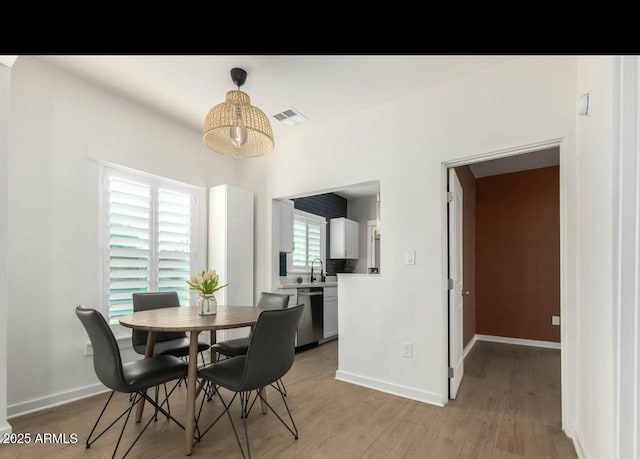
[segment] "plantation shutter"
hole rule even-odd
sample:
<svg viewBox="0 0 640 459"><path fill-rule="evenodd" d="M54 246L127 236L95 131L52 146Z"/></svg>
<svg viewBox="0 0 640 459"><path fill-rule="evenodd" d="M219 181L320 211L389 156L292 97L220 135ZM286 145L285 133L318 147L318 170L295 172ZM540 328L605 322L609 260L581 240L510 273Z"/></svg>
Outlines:
<svg viewBox="0 0 640 459"><path fill-rule="evenodd" d="M294 250L292 256L292 267L297 269L306 270L310 270L312 261L316 258L323 259L324 235L325 223L322 217L312 215L308 216L302 215L301 211L294 211L294 225L293 229L294 243Z"/></svg>
<svg viewBox="0 0 640 459"><path fill-rule="evenodd" d="M158 192L158 291L177 291L181 304L189 304L189 292L186 281L190 276L191 255L192 197L188 194L160 188Z"/></svg>
<svg viewBox="0 0 640 459"><path fill-rule="evenodd" d="M106 241L105 250L104 296L109 317L114 323L118 316L133 313L132 293L154 291L177 291L181 305L188 305L191 300L186 282L194 268L195 224L196 192L161 180L105 167L104 194L104 213Z"/></svg>
<svg viewBox="0 0 640 459"><path fill-rule="evenodd" d="M113 176L108 176L107 183L108 266L108 301L110 317L115 317L132 312L131 293L149 291L151 281L152 235L152 208L151 189L150 185Z"/></svg>
<svg viewBox="0 0 640 459"><path fill-rule="evenodd" d="M293 230L294 244L294 248L292 256L292 264L296 267L307 267L307 226L305 222L294 216L294 226Z"/></svg>
<svg viewBox="0 0 640 459"><path fill-rule="evenodd" d="M315 258L321 258L321 226L316 223L307 223L307 263L310 267L312 262Z"/></svg>

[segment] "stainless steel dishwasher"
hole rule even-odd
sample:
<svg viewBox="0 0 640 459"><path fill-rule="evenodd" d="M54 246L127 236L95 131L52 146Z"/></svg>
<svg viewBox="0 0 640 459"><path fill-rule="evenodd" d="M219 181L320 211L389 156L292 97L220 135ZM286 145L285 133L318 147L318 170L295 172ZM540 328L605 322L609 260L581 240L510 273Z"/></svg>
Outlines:
<svg viewBox="0 0 640 459"><path fill-rule="evenodd" d="M323 338L323 311L324 307L323 300L323 287L311 287L309 288L300 288L297 290L298 304L304 304L303 314L298 325L297 334L297 340L296 347L304 346L312 343L316 343Z"/></svg>

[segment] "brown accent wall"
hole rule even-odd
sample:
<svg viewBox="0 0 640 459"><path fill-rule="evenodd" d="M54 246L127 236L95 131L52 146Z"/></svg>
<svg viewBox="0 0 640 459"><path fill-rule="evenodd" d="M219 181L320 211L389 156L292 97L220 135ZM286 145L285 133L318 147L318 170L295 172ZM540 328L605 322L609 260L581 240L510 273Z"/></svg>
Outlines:
<svg viewBox="0 0 640 459"><path fill-rule="evenodd" d="M560 342L560 327L551 325L552 315L560 315L559 166L480 178L476 182L476 333L481 334Z"/></svg>
<svg viewBox="0 0 640 459"><path fill-rule="evenodd" d="M454 168L463 189L463 290L469 291L469 295L463 296L463 344L465 347L473 337L476 332L476 307L475 254L476 249L475 245L476 217L476 180L468 165Z"/></svg>

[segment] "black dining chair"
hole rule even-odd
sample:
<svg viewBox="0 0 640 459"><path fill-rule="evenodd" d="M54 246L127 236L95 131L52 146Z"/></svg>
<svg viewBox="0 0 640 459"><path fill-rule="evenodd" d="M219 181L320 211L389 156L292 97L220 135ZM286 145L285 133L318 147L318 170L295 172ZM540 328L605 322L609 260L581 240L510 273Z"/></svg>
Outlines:
<svg viewBox="0 0 640 459"><path fill-rule="evenodd" d="M175 422L178 426L184 430L183 426L160 405L146 394L146 390L152 387L185 377L187 373L188 364L175 356L167 355L162 355L123 364L117 342L109 326L103 316L97 310L78 306L76 310L76 314L87 332L93 348L93 361L95 373L100 381L112 391L97 419L86 441L87 449L108 430L126 415L123 426L113 451L112 458L115 458L118 449L125 429L134 406L143 400L147 401L168 418ZM130 394L130 406L94 438L92 437L113 396L117 392ZM153 414L122 457L126 457L157 414Z"/></svg>
<svg viewBox="0 0 640 459"><path fill-rule="evenodd" d="M246 355L249 345L250 337L244 337L242 338L232 339L213 344L210 348L218 353L218 360L221 355L228 358L240 355ZM285 294L279 294L267 292L261 292L257 307L264 310L283 309L288 308L289 299L289 295ZM283 381L277 381L277 384L280 385L285 397L286 395L286 388Z"/></svg>
<svg viewBox="0 0 640 459"><path fill-rule="evenodd" d="M229 410L236 397L240 399L241 409L247 454L250 459L251 455L247 425L247 414L258 398L263 402L296 439L298 439L298 431L283 393L275 383L287 373L294 362L295 350L295 337L298 324L303 311L303 304L286 309L266 310L261 313L256 324L254 332L251 336L247 354L221 360L200 370L198 376L214 384L216 388L222 387L235 393L228 403L223 397L219 389L215 391L224 407L223 411L206 430L200 431L198 442L226 412L229 419L243 458L246 458L245 453ZM262 395L262 389L269 386L273 387L280 395L290 420L291 426L279 415ZM203 397L198 416L198 421L201 416L206 396ZM255 393L252 401L252 393Z"/></svg>
<svg viewBox="0 0 640 459"><path fill-rule="evenodd" d="M180 307L179 297L176 291L164 291L162 292L144 292L132 293L133 308L134 312L165 308ZM185 332L157 332L154 348L154 356L161 355L172 355L176 357L185 358L189 355L189 339ZM134 351L139 354L145 355L148 333L147 331L134 329L132 332L132 343ZM207 342L198 341L198 351L201 357L203 366L206 364L203 352L211 347ZM172 413L168 401L168 393L166 385L164 385L165 398L167 401L167 412ZM155 387L155 397L157 402L159 395L159 388Z"/></svg>
<svg viewBox="0 0 640 459"><path fill-rule="evenodd" d="M211 348L216 351L219 355L223 355L227 357L231 357L246 354L249 346L250 337L242 337L244 338L233 339L219 342L212 345ZM257 307L264 310L283 309L287 308L289 301L289 295L285 294L280 294L265 292L261 292Z"/></svg>
<svg viewBox="0 0 640 459"><path fill-rule="evenodd" d="M163 308L180 307L179 297L176 291L166 291L164 292L154 292L132 293L133 308L134 312ZM157 332L154 350L154 356L159 355L172 355L178 357L186 357L189 353L189 339L185 332ZM146 345L148 337L148 331L134 329L132 333L132 342L134 350L139 354L145 355ZM198 342L198 351L201 355L203 366L205 363L203 352L210 348L209 344L205 342Z"/></svg>

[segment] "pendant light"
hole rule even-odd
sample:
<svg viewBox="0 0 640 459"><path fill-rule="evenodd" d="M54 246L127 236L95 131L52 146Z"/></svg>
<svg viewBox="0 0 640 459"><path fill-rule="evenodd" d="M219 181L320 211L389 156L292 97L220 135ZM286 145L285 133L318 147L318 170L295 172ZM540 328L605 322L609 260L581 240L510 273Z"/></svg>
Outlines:
<svg viewBox="0 0 640 459"><path fill-rule="evenodd" d="M251 105L249 95L239 89L246 81L247 72L240 68L233 68L230 72L232 81L238 89L227 92L225 102L214 106L208 113L204 121L203 134L203 143L210 149L221 154L237 157L252 157L270 153L274 147L272 129L267 116L259 109Z"/></svg>

